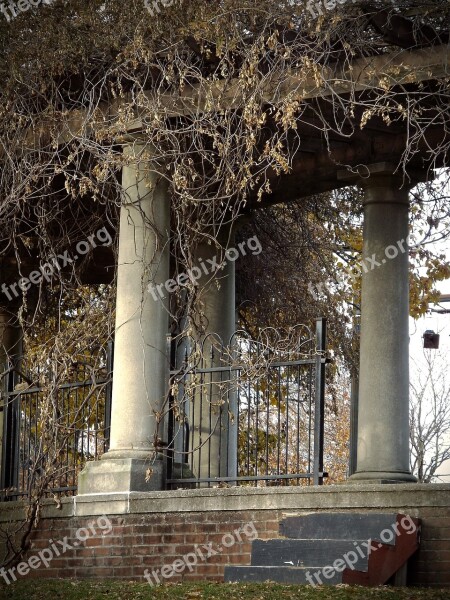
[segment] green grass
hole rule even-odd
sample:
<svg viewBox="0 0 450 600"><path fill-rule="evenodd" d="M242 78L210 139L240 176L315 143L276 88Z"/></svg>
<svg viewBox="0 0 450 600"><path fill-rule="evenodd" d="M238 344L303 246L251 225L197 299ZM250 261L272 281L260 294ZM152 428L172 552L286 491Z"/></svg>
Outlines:
<svg viewBox="0 0 450 600"><path fill-rule="evenodd" d="M400 588L387 587L367 588L355 586L346 586L328 587L286 586L278 584L229 584L195 583L166 585L153 588L144 583L126 582L56 580L31 580L20 581L8 586L0 584L0 600L145 600L149 599L164 600L275 600L287 600L291 599L310 600L448 600L450 596L450 589Z"/></svg>

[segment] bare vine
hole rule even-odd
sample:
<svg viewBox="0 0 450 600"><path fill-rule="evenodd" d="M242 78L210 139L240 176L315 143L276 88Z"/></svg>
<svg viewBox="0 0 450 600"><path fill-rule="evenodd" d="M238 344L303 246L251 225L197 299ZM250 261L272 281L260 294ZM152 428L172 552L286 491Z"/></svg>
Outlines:
<svg viewBox="0 0 450 600"><path fill-rule="evenodd" d="M3 279L8 285L27 275L36 264L48 263L103 226L115 237L123 194L120 169L128 162L122 148L137 141L144 145L149 167L168 183L171 197L171 259L173 273L187 272L195 265L198 246L208 241L215 249L220 263L230 242L230 229L243 216L269 202L281 179L299 169L294 160L306 143L305 126L331 151L336 136L345 141L375 123L405 129L405 144L396 168L408 180L419 155L427 172L447 166L450 149L449 112L449 71L430 79L420 66L408 64L409 50L430 53L449 42L450 4L435 0L363 1L340 6L314 18L303 0L183 0L150 17L141 0L58 1L49 6L26 12L10 22L0 19L0 163L0 253ZM21 291L9 306L17 313L25 334L25 346L35 374L42 365L50 365L53 379L43 376L42 385L48 390L43 420L51 438L57 424L52 422L53 406L59 384L70 379L75 355L91 361L94 349L103 348L113 335L115 246L108 251L93 250L80 261L56 270L51 280ZM354 198L344 195L325 210L320 200L299 200L290 215L273 207L268 217L256 217L257 224L272 240L269 219L289 233L301 216L303 233L318 260L313 263L319 273L332 273L334 252L353 262L358 243L338 246L336 239L347 224L356 229L348 215L356 213ZM448 170L427 187L426 203L419 192L413 202L412 221L427 240L448 236ZM202 313L202 291L189 282L170 299L171 330L178 337L205 331ZM253 304L242 294L241 317L248 330L257 331L265 314L255 297ZM39 503L53 476L50 459L47 474L30 495L31 512L27 524L37 522ZM438 259L432 265L435 281L448 274L448 266ZM282 325L292 325L286 316L296 300L292 294L279 314ZM338 328L340 309L335 309L336 340L341 339ZM354 161L341 160L340 167L356 169ZM413 258L433 261L419 249ZM350 303L355 289L339 299ZM93 362L92 377L104 367ZM433 292L432 281L421 306ZM299 256L291 247L292 265ZM250 289L244 275L241 290ZM333 230L333 244L325 238ZM323 245L315 243L319 230ZM311 305L302 314L312 316ZM19 554L26 547L22 539Z"/></svg>

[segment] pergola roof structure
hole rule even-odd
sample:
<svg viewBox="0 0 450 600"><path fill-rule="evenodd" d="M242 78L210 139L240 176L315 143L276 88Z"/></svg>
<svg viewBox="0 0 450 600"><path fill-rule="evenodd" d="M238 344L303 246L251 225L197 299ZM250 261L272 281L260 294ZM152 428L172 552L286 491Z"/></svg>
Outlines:
<svg viewBox="0 0 450 600"><path fill-rule="evenodd" d="M281 72L269 71L262 87L262 96L257 100L270 106L286 97L301 105L295 136L298 147L288 173L267 172L271 193L260 198L249 196L247 209L265 204L276 204L348 186L348 181L338 175L344 169L354 170L364 174L364 165L385 162L403 166L409 174L447 166L449 161L450 131L438 108L433 108L435 85L448 81L450 74L450 50L448 33L439 32L427 25L418 28L408 17L373 10L369 22L379 40L380 51L370 56L349 57L342 49L336 49L336 62L324 66L318 63L312 74L304 68L309 57L299 57L299 68ZM243 103L239 80L225 81L214 78L200 88L195 84L176 92L157 91L159 106L168 120L198 117L211 109L240 111ZM130 92L121 99L101 101L95 108L95 120L91 109L74 107L65 123L61 126L42 118L32 131L23 130L23 145L27 152L44 147L49 140L48 131L56 132L62 149L80 135L95 134L93 123L101 121L108 127L114 129L115 123L122 132L122 112L132 98ZM417 107L427 111L429 123L423 132L412 130L407 120L388 123L375 111L366 119L364 105L370 106L371 95L376 89L390 90L394 102L400 105L407 95L417 95ZM114 264L109 249L94 252L94 261L82 277L87 282L111 280L113 269L105 270L105 266ZM145 136L145 108L137 108L135 103L135 118L128 121L123 138ZM200 49L194 40L188 39L185 43L198 54L206 73L215 69L214 54ZM279 35L287 45L295 41L296 31L282 30ZM80 83L75 76L69 78L72 98L77 96L73 91ZM355 107L350 118L345 114L353 98ZM144 94L149 101L155 96L150 86ZM277 125L268 119L266 136L270 136L270 129ZM347 125L333 128L333 123L344 121ZM323 121L330 123L329 130L324 131ZM83 209L80 201L80 222L83 222ZM346 99L346 105L339 106L339 98ZM433 110L436 118L433 125Z"/></svg>

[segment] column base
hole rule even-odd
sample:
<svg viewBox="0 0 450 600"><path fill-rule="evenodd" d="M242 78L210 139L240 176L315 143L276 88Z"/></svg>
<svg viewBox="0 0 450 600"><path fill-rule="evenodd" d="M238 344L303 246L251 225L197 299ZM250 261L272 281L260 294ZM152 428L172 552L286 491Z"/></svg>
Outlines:
<svg viewBox="0 0 450 600"><path fill-rule="evenodd" d="M358 471L349 477L348 483L359 484L374 484L417 483L417 478L409 472L399 472L395 471L391 472L372 471L366 472L363 471L359 472Z"/></svg>
<svg viewBox="0 0 450 600"><path fill-rule="evenodd" d="M163 472L164 462L160 459L151 462L147 459L137 458L109 458L105 460L88 462L78 476L78 495L85 495L101 493L144 492L163 490L164 479Z"/></svg>

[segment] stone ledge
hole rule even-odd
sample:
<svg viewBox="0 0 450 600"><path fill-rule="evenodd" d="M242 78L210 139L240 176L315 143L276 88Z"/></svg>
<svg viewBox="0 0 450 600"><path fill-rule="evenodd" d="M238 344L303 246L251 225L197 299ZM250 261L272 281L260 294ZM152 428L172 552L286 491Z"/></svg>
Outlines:
<svg viewBox="0 0 450 600"><path fill-rule="evenodd" d="M42 502L41 511L41 518L69 518L74 516L74 497L66 497L61 499L61 505L59 509L54 500L46 499ZM7 502L0 502L0 523L15 522L25 520L25 511L27 506L25 502L21 501L9 501Z"/></svg>
<svg viewBox="0 0 450 600"><path fill-rule="evenodd" d="M276 488L235 488L192 490L178 490L171 492L158 492L151 494L130 493L130 512L135 514L149 512L204 512L254 510L333 510L367 508L379 509L380 507L396 509L426 506L450 506L450 484L403 484L381 485L365 484L351 485L322 486L303 488L294 487Z"/></svg>
<svg viewBox="0 0 450 600"><path fill-rule="evenodd" d="M148 492L135 492L85 495L61 499L62 508L58 510L52 501L45 501L42 512L43 518L60 518L93 516L103 514L111 515L157 513L279 510L286 511L361 509L389 509L400 510L409 508L434 507L450 507L450 484L395 484L378 485L368 484L352 485L352 484L327 486L264 488L246 488L242 487ZM23 520L23 502L8 502L0 504L0 522Z"/></svg>

